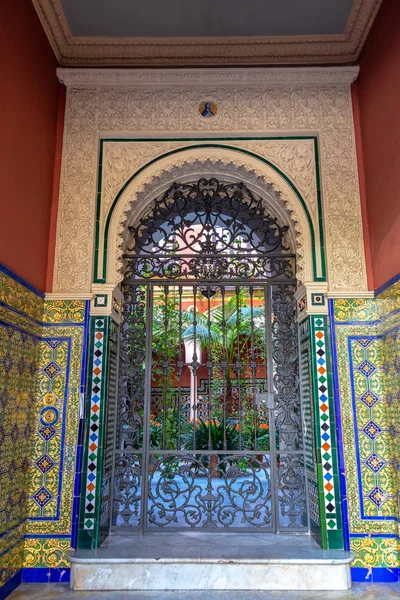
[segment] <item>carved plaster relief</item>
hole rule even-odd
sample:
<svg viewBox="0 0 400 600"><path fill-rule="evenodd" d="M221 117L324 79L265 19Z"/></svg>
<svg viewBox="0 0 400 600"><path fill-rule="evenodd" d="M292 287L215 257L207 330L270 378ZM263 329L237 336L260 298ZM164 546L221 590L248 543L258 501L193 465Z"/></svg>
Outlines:
<svg viewBox="0 0 400 600"><path fill-rule="evenodd" d="M54 283L54 292L85 292L90 290L93 277L93 256L99 137L107 137L186 137L236 137L236 144L254 150L262 157L264 152L274 153L271 144L268 149L256 140L237 141L238 137L318 135L320 147L320 165L329 285L330 291L366 290L365 266L350 90L350 84L357 74L357 69L321 69L257 70L252 81L250 70L208 71L162 72L163 87L158 87L157 72L124 72L101 70L81 72L62 70L61 77L68 83L69 74L74 83L68 90L67 99ZM315 191L315 176L313 164L307 154L286 159L278 143L274 159L303 192L311 212ZM210 98L219 105L218 114L211 119L203 119L198 111L198 103L205 98ZM115 186L110 174L108 200L124 176L124 159L120 159L121 174L115 173ZM149 141L144 154L128 161L135 164L144 163L154 150L154 142ZM208 84L218 76L221 84Z"/></svg>
<svg viewBox="0 0 400 600"><path fill-rule="evenodd" d="M268 211L279 217L280 221L290 227L289 245L297 252L297 276L302 281L311 281L313 277L312 252L312 242L306 214L293 190L284 179L269 166L262 163L255 158L224 148L211 148L206 147L188 149L179 154L165 157L145 169L129 184L121 195L111 217L108 238L107 283L118 282L122 279L122 255L128 224L133 224L148 210L155 197L164 191L175 181L183 181L206 175L232 181L244 181L254 192L262 197ZM100 258L100 270L103 262Z"/></svg>
<svg viewBox="0 0 400 600"><path fill-rule="evenodd" d="M109 210L119 191L130 177L140 168L155 158L179 148L189 147L194 145L209 144L213 142L198 140L191 142L126 142L122 140L118 142L105 142L103 148L101 218L103 223ZM299 190L306 201L312 215L316 216L316 179L313 140L261 140L247 141L229 140L223 143L227 146L242 148L270 161L287 174Z"/></svg>
<svg viewBox="0 0 400 600"><path fill-rule="evenodd" d="M220 142L221 148L198 148L182 154L178 153L173 156L149 166L137 181L133 182L127 193L124 193L125 203L121 209L121 200L115 209L118 214L126 215L133 204L139 204L138 198L145 188L149 203L162 189L153 183L162 179L165 183L164 190L173 182L172 171L176 172L174 178L181 181L183 177L189 177L197 171L200 176L206 173L236 179L240 170L242 179L248 184L252 183L261 197L267 197L269 186L277 192L274 201L270 201L268 208L272 214L278 214L280 205L288 204L288 209L296 223L300 220L304 221L301 231L307 230L308 226L294 193L281 176L266 164L246 154L235 152L227 148L242 148L270 161L287 174L296 185L306 201L313 222L317 245L319 246L318 217L316 197L314 147L313 140L259 140L254 142L230 140L224 143ZM98 278L103 276L102 268L104 247L104 232L107 218L117 194L134 174L157 157L165 156L175 150L210 144L210 142L119 142L104 142L102 160L102 186L99 229L99 262ZM305 254L303 234L294 228L297 232L297 241L292 242L292 247L298 250L298 273L300 279L304 279L303 260L299 257ZM120 238L123 231L109 233L108 239L109 259L114 255L115 237ZM312 279L311 252L311 238L307 245L310 261L307 280ZM111 282L114 275L114 268L110 263L107 270L107 281ZM321 276L320 259L318 255L318 271ZM290 224L288 219L284 218L285 223Z"/></svg>

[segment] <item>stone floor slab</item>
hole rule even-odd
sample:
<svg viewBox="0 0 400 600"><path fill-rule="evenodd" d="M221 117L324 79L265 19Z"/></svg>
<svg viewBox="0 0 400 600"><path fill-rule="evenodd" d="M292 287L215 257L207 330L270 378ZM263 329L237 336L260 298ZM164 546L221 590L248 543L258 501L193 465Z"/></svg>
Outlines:
<svg viewBox="0 0 400 600"><path fill-rule="evenodd" d="M354 584L351 590L343 592L260 592L253 591L249 592L213 591L189 592L187 591L179 592L77 592L70 590L67 584L23 584L9 596L9 600L387 600L400 599L400 584Z"/></svg>

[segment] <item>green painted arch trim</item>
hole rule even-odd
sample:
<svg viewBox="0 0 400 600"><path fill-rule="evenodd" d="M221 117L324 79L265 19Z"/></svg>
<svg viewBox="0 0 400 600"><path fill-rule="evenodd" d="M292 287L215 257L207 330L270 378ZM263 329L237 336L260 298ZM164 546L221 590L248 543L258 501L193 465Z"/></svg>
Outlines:
<svg viewBox="0 0 400 600"><path fill-rule="evenodd" d="M311 217L305 202L300 192L288 176L270 161L250 151L224 144L218 143L207 143L188 146L170 151L151 160L136 171L125 183L117 194L109 211L104 232L103 273L103 278L97 278L98 264L98 260L99 226L100 226L99 217L101 189L101 169L99 173L98 186L98 197L96 223L95 273L94 278L94 283L105 283L106 279L107 246L108 232L112 215L120 197L133 180L143 171L148 167L166 157L186 151L198 148L223 148L249 155L266 164L283 177L283 178L293 190L300 201L307 217L310 229L312 245L312 253L314 281L326 281L325 258L323 248L323 236L320 193L317 174L317 185L320 239L321 261L321 269L322 277L317 277L316 262L315 233ZM102 164L102 156L103 144L101 144L100 159L100 168ZM314 145L317 151L316 139ZM317 169L318 175L318 164Z"/></svg>

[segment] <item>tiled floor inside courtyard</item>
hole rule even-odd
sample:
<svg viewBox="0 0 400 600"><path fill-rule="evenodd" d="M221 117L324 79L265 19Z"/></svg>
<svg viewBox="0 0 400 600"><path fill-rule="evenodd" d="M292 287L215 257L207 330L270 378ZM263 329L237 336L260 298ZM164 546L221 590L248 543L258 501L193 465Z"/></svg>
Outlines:
<svg viewBox="0 0 400 600"><path fill-rule="evenodd" d="M350 600L354 599L361 600L379 600L400 599L400 584L354 584L352 590L345 592L259 592L249 591L243 592L221 591L197 591L165 592L161 591L153 592L72 592L66 584L26 584L20 586L9 596L10 600Z"/></svg>

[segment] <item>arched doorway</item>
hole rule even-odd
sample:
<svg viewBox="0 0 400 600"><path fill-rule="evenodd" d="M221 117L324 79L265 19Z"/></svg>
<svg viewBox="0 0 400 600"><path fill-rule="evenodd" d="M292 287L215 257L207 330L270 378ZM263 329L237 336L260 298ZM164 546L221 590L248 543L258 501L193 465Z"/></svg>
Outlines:
<svg viewBox="0 0 400 600"><path fill-rule="evenodd" d="M124 257L125 272L119 346L119 390L115 418L107 421L111 475L110 529L136 531L193 529L214 530L309 531L299 378L299 361L295 301L295 256L288 244L287 226L281 226L276 218L265 212L262 201L243 184L203 179L194 182L176 183L154 201L151 211L130 229L130 242Z"/></svg>

